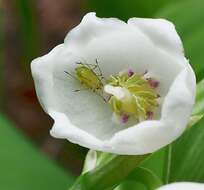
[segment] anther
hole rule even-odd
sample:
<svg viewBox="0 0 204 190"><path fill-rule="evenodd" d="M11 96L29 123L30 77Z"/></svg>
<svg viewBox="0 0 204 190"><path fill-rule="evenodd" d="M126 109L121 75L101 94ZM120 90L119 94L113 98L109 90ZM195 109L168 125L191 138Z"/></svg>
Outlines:
<svg viewBox="0 0 204 190"><path fill-rule="evenodd" d="M131 69L128 69L128 76L131 77L134 73L135 72Z"/></svg>
<svg viewBox="0 0 204 190"><path fill-rule="evenodd" d="M148 81L151 87L156 88L159 86L159 81L155 80L156 79L149 78Z"/></svg>
<svg viewBox="0 0 204 190"><path fill-rule="evenodd" d="M154 113L151 111L147 111L146 116L147 114L147 119L153 119Z"/></svg>
<svg viewBox="0 0 204 190"><path fill-rule="evenodd" d="M126 123L127 123L129 119L129 115L125 114L124 113L121 117L121 123L125 124Z"/></svg>

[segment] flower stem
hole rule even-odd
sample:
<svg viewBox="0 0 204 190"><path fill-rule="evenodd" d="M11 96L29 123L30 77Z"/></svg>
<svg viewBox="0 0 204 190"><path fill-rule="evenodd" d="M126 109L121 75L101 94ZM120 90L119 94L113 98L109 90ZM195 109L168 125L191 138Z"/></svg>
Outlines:
<svg viewBox="0 0 204 190"><path fill-rule="evenodd" d="M164 184L168 184L170 179L171 168L172 154L172 144L170 144L167 146L165 159L164 174L163 173L164 180Z"/></svg>
<svg viewBox="0 0 204 190"><path fill-rule="evenodd" d="M114 155L111 160L97 167L89 172L86 173L80 176L74 184L69 190L91 190L106 189L115 187L125 178L145 159L150 155L133 156L115 155Z"/></svg>

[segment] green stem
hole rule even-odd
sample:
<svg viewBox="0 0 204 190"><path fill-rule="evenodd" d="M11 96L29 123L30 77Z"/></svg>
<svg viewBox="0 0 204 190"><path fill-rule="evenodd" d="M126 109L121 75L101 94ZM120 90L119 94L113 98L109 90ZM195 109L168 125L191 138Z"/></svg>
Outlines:
<svg viewBox="0 0 204 190"><path fill-rule="evenodd" d="M80 176L75 183L69 190L91 190L106 189L115 187L124 179L145 159L150 155L133 156L115 155L113 155L111 160L108 161L97 167L89 172L85 173L85 174Z"/></svg>
<svg viewBox="0 0 204 190"><path fill-rule="evenodd" d="M172 153L172 144L170 144L167 146L166 153L165 161L164 172L164 176L163 174L164 178L164 184L168 184L169 182L171 170Z"/></svg>

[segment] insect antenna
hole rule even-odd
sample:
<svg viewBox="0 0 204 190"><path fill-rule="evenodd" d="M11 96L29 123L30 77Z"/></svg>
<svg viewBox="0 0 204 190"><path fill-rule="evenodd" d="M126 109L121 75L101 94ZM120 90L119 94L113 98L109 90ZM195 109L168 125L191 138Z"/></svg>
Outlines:
<svg viewBox="0 0 204 190"><path fill-rule="evenodd" d="M97 57L95 61L99 71L100 75L101 76L102 76L102 72L98 62L98 61Z"/></svg>
<svg viewBox="0 0 204 190"><path fill-rule="evenodd" d="M77 92L89 90L89 88L84 88L82 89L77 89L73 91L76 92Z"/></svg>
<svg viewBox="0 0 204 190"><path fill-rule="evenodd" d="M99 97L103 99L104 102L108 102L106 100L103 96L103 95L96 91L95 90L95 94L99 96Z"/></svg>
<svg viewBox="0 0 204 190"><path fill-rule="evenodd" d="M65 73L74 79L78 81L78 80L75 76L70 73L66 71L64 71Z"/></svg>
<svg viewBox="0 0 204 190"><path fill-rule="evenodd" d="M83 66L87 66L90 70L94 71L97 68L97 65L96 64L88 64L88 63L76 62L76 64L83 65ZM91 67L91 66L93 66ZM92 67L94 67L92 68Z"/></svg>
<svg viewBox="0 0 204 190"><path fill-rule="evenodd" d="M95 59L97 67L99 72L99 75L96 75L102 78L100 79L102 80L106 78L104 77L101 69L98 62L98 59L96 57L96 61Z"/></svg>

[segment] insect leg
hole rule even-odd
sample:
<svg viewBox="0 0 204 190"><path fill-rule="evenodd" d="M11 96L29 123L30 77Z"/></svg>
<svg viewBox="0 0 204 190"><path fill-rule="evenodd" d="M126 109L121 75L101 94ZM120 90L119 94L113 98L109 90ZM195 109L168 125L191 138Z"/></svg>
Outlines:
<svg viewBox="0 0 204 190"><path fill-rule="evenodd" d="M84 91L88 90L88 88L83 88L85 89L77 89L72 92L77 92Z"/></svg>
<svg viewBox="0 0 204 190"><path fill-rule="evenodd" d="M95 92L99 97L103 99L104 102L108 102L107 101L104 97L102 92L102 94L95 90L92 92Z"/></svg>

